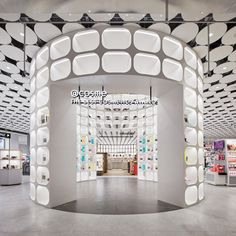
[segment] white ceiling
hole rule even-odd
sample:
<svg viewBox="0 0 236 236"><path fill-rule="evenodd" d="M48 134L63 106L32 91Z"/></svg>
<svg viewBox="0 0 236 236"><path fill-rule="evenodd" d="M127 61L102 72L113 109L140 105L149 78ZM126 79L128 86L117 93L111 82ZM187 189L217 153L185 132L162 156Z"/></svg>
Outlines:
<svg viewBox="0 0 236 236"><path fill-rule="evenodd" d="M81 14L76 15L64 14L42 14L44 15L36 14L34 19L32 14L24 15L14 14L0 14L0 20L15 21L27 19L31 21L35 20L46 21L50 20L50 22L28 24L26 30L26 62L24 65L24 27L20 22L0 23L0 123L0 128L10 129L19 131L28 132L29 128L29 100L30 92L28 75L29 69L29 64L36 51L49 40L63 33L80 28L85 27L78 23L74 23L52 24L56 21L72 21L81 19ZM213 138L236 137L236 42L236 23L212 23L210 27L210 74L204 80L204 122L205 134L207 138ZM205 67L205 73L207 73L208 66L207 59L208 42L207 35L207 28L206 24L200 23L180 23L160 23L150 24L150 28L156 29L173 35L183 40L193 47L202 59ZM115 14L101 14L97 15L89 14L89 16L95 20L100 19L110 20ZM137 19L141 20L143 16L132 14L120 14L123 20ZM0 10L2 4L6 8L8 4L14 2L10 0L0 2ZM234 9L234 1L232 1L232 9ZM26 71L26 76L24 76L24 66ZM37 1L42 3L45 1ZM81 20L85 20L84 16Z"/></svg>

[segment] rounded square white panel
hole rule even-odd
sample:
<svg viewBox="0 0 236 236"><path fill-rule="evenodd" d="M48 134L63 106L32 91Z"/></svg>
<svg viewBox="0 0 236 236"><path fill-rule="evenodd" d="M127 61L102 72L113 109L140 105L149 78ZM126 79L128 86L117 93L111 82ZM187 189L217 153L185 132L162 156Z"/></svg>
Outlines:
<svg viewBox="0 0 236 236"><path fill-rule="evenodd" d="M30 120L30 130L33 130L35 126L36 120L36 116L34 112L32 115L31 113Z"/></svg>
<svg viewBox="0 0 236 236"><path fill-rule="evenodd" d="M60 80L65 78L70 75L71 69L71 64L69 59L65 58L63 59L61 59L53 63L51 66L50 72L51 80L54 81Z"/></svg>
<svg viewBox="0 0 236 236"><path fill-rule="evenodd" d="M201 147L203 147L203 132L202 131L198 131L198 145Z"/></svg>
<svg viewBox="0 0 236 236"><path fill-rule="evenodd" d="M184 75L185 83L190 87L195 89L197 86L197 77L195 72L191 69L187 67L185 67L184 71Z"/></svg>
<svg viewBox="0 0 236 236"><path fill-rule="evenodd" d="M203 100L202 96L198 95L198 107L199 111L203 113Z"/></svg>
<svg viewBox="0 0 236 236"><path fill-rule="evenodd" d="M186 107L185 110L184 115L185 113L185 122L188 122L186 123L194 127L197 125L197 113L194 109Z"/></svg>
<svg viewBox="0 0 236 236"><path fill-rule="evenodd" d="M131 67L131 59L130 55L126 52L108 52L104 54L102 58L102 69L108 73L125 73L129 71Z"/></svg>
<svg viewBox="0 0 236 236"><path fill-rule="evenodd" d="M199 148L198 151L198 163L201 165L205 164L204 163L204 152L203 148Z"/></svg>
<svg viewBox="0 0 236 236"><path fill-rule="evenodd" d="M49 111L48 107L44 107L44 108L39 109L37 113L37 123L38 127L45 125L48 123L49 115Z"/></svg>
<svg viewBox="0 0 236 236"><path fill-rule="evenodd" d="M187 165L196 165L197 163L197 151L195 147L187 147L185 150L185 161Z"/></svg>
<svg viewBox="0 0 236 236"><path fill-rule="evenodd" d="M198 199L198 191L197 186L190 186L192 187L187 187L185 191L185 201L187 205L192 205L196 203Z"/></svg>
<svg viewBox="0 0 236 236"><path fill-rule="evenodd" d="M198 66L198 72L201 78L203 78L203 67L202 63L200 59L199 58L197 62Z"/></svg>
<svg viewBox="0 0 236 236"><path fill-rule="evenodd" d="M47 165L49 162L49 151L47 147L39 147L37 151L37 164L40 165Z"/></svg>
<svg viewBox="0 0 236 236"><path fill-rule="evenodd" d="M37 69L39 69L43 66L47 64L49 57L49 50L47 46L46 46L42 48L38 53L36 57L36 65Z"/></svg>
<svg viewBox="0 0 236 236"><path fill-rule="evenodd" d="M196 108L197 104L197 97L196 93L193 89L187 88L185 86L184 91L184 98L185 102L188 106Z"/></svg>
<svg viewBox="0 0 236 236"><path fill-rule="evenodd" d="M85 54L82 54L75 57L73 61L73 72L77 75L81 75L92 74L96 73L99 69L100 65L100 59L98 55L94 53L89 53Z"/></svg>
<svg viewBox="0 0 236 236"><path fill-rule="evenodd" d="M42 127L44 128L39 128L37 131L37 145L46 145L49 141L49 129L46 127Z"/></svg>
<svg viewBox="0 0 236 236"><path fill-rule="evenodd" d="M183 70L182 65L178 62L174 60L170 59L164 59L163 63L162 64L163 68L163 72L166 77L173 80L180 81L183 79Z"/></svg>
<svg viewBox="0 0 236 236"><path fill-rule="evenodd" d="M35 131L32 131L30 134L30 146L33 147L35 146L36 142L36 135Z"/></svg>
<svg viewBox="0 0 236 236"><path fill-rule="evenodd" d="M37 186L37 200L39 204L46 205L49 203L49 192L47 188L42 186Z"/></svg>
<svg viewBox="0 0 236 236"><path fill-rule="evenodd" d="M201 79L201 78L198 77L198 90L201 95L203 95L203 83Z"/></svg>
<svg viewBox="0 0 236 236"><path fill-rule="evenodd" d="M204 178L204 171L203 166L199 166L198 171L198 176L199 182L203 182Z"/></svg>
<svg viewBox="0 0 236 236"><path fill-rule="evenodd" d="M192 145L197 145L197 133L196 129L187 127L186 129L185 127L185 139L187 140L185 140L187 144Z"/></svg>
<svg viewBox="0 0 236 236"><path fill-rule="evenodd" d="M36 197L36 193L35 186L33 183L30 183L30 198L34 201Z"/></svg>
<svg viewBox="0 0 236 236"><path fill-rule="evenodd" d="M35 164L36 160L36 152L34 148L32 148L30 152L30 164L33 165Z"/></svg>
<svg viewBox="0 0 236 236"><path fill-rule="evenodd" d="M163 38L163 50L166 55L170 57L175 59L180 60L183 58L183 47L181 43L175 39L171 37L167 36Z"/></svg>
<svg viewBox="0 0 236 236"><path fill-rule="evenodd" d="M185 181L187 185L189 185L196 184L198 179L198 172L196 167L194 166L192 167L187 167L185 171Z"/></svg>
<svg viewBox="0 0 236 236"><path fill-rule="evenodd" d="M202 200L204 197L204 183L201 183L198 188L198 194L199 200Z"/></svg>
<svg viewBox="0 0 236 236"><path fill-rule="evenodd" d="M68 54L71 48L71 41L69 37L67 36L65 36L55 40L51 45L50 50L50 55L52 60L55 60L59 58L64 57Z"/></svg>
<svg viewBox="0 0 236 236"><path fill-rule="evenodd" d="M194 69L197 69L197 59L196 55L194 51L187 47L185 47L184 51L184 55L185 61L187 65Z"/></svg>
<svg viewBox="0 0 236 236"><path fill-rule="evenodd" d="M46 87L38 91L37 96L37 107L39 108L47 104L49 100L49 91L48 87Z"/></svg>
<svg viewBox="0 0 236 236"><path fill-rule="evenodd" d="M116 27L117 28L108 28L103 31L102 36L102 42L103 46L107 49L127 49L131 44L131 34L129 30L124 28L120 28Z"/></svg>
<svg viewBox="0 0 236 236"><path fill-rule="evenodd" d="M30 94L32 95L34 92L36 87L35 83L36 85L36 80L34 76L30 81Z"/></svg>
<svg viewBox="0 0 236 236"><path fill-rule="evenodd" d="M99 45L100 43L100 36L98 32L98 31L91 29L93 30L88 30L79 32L74 35L73 40L73 50L80 53L83 52L95 50Z"/></svg>
<svg viewBox="0 0 236 236"><path fill-rule="evenodd" d="M37 168L37 183L41 185L47 185L49 182L49 171L47 167L41 167L41 166Z"/></svg>
<svg viewBox="0 0 236 236"><path fill-rule="evenodd" d="M134 44L134 45L137 49L141 51L145 51L149 52L156 53L159 51L160 51L161 45L161 41L159 36L157 33L145 30L137 30L134 34L134 40L133 38Z"/></svg>
<svg viewBox="0 0 236 236"><path fill-rule="evenodd" d="M41 69L37 74L37 81L36 79L37 87L38 89L42 87L47 84L47 83L49 79L49 71L48 67L45 67Z"/></svg>
<svg viewBox="0 0 236 236"><path fill-rule="evenodd" d="M199 129L203 130L203 115L200 113L198 113L198 125Z"/></svg>
<svg viewBox="0 0 236 236"><path fill-rule="evenodd" d="M35 182L36 180L36 171L35 166L30 166L30 182Z"/></svg>
<svg viewBox="0 0 236 236"><path fill-rule="evenodd" d="M141 53L139 53L134 56L134 68L136 71L137 72L141 74L152 75L154 76L159 74L161 69L160 62L159 58L157 56L149 54Z"/></svg>

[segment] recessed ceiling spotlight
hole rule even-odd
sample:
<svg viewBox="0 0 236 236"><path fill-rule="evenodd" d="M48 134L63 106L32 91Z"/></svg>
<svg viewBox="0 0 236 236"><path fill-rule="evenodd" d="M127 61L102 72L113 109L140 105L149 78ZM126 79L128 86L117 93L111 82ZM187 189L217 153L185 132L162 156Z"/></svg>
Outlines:
<svg viewBox="0 0 236 236"><path fill-rule="evenodd" d="M213 35L212 31L210 34L209 32L209 37L212 37Z"/></svg>
<svg viewBox="0 0 236 236"><path fill-rule="evenodd" d="M9 71L10 67L9 66L6 67Z"/></svg>
<svg viewBox="0 0 236 236"><path fill-rule="evenodd" d="M223 70L226 70L227 69L226 65L224 68L223 66Z"/></svg>
<svg viewBox="0 0 236 236"><path fill-rule="evenodd" d="M217 86L216 89L219 89L219 86Z"/></svg>
<svg viewBox="0 0 236 236"><path fill-rule="evenodd" d="M88 13L91 13L91 10L88 10Z"/></svg>
<svg viewBox="0 0 236 236"><path fill-rule="evenodd" d="M24 33L20 32L20 36L24 37Z"/></svg>

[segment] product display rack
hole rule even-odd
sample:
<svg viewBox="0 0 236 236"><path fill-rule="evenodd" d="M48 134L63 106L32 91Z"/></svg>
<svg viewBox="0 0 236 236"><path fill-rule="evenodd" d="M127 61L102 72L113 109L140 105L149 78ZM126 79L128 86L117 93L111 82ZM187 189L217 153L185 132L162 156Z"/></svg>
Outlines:
<svg viewBox="0 0 236 236"><path fill-rule="evenodd" d="M0 169L22 169L22 155L20 151L18 150L13 150L4 149L0 150Z"/></svg>
<svg viewBox="0 0 236 236"><path fill-rule="evenodd" d="M97 166L96 153L96 110L83 106L77 106L77 141L78 139L77 148L77 181L81 181L90 180L96 179L96 170Z"/></svg>
<svg viewBox="0 0 236 236"><path fill-rule="evenodd" d="M231 139L227 139L229 140L226 140L226 152L227 170L227 185L230 186L236 186L236 140Z"/></svg>
<svg viewBox="0 0 236 236"><path fill-rule="evenodd" d="M152 106L139 110L138 113L138 137L137 141L138 153L138 178L141 179L146 180L157 181L158 179L158 171L157 136L157 106Z"/></svg>

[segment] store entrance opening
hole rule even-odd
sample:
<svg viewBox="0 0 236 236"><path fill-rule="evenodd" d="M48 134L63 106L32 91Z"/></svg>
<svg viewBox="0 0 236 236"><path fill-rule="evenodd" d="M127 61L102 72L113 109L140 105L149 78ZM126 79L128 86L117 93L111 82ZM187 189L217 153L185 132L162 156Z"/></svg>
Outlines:
<svg viewBox="0 0 236 236"><path fill-rule="evenodd" d="M183 123L183 112L175 103L183 99L182 87L174 82L160 79L154 79L147 77L126 75L122 76L115 75L105 76L101 75L61 81L53 86L55 97L53 107L58 107L57 114L63 117L67 116L74 128L69 130L62 130L70 137L76 140L75 151L77 159L72 161L76 167L75 179L78 182L70 186L76 189L77 200L56 207L56 209L75 212L102 214L133 214L166 211L178 209L174 203L162 201L172 195L162 196L166 191L160 190L167 187L170 182L172 185L177 166L173 157L173 150L181 150L177 146L179 141L184 143L184 137L175 137L182 134L176 130L184 128L177 125ZM132 100L143 101L158 98L158 105L147 105L133 106L129 104L121 106L106 104L106 106L98 104L85 104L77 105L73 103L68 108L68 102L79 97L71 97L71 90L86 90L90 91L105 90L108 94L104 100L112 101L119 100ZM61 113L64 98L68 100L65 108L70 114ZM166 125L172 125L174 119L175 124L172 128L173 134L166 133ZM161 109L161 117L159 117L159 109ZM170 143L173 149L168 148ZM159 126L157 122L164 123ZM162 141L157 138L162 136ZM58 94L54 91L58 88ZM163 155L163 151L168 154Z"/></svg>

